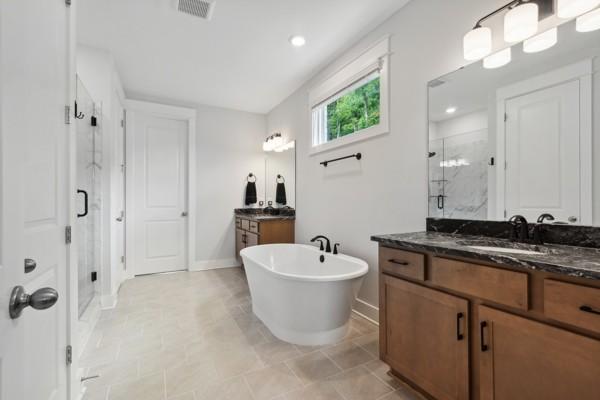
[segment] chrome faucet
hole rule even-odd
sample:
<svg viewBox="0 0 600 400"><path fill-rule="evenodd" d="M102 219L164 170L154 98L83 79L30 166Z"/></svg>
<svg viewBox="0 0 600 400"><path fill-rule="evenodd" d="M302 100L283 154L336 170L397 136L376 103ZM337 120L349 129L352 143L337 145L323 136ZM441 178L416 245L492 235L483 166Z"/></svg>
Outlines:
<svg viewBox="0 0 600 400"><path fill-rule="evenodd" d="M326 237L322 235L319 235L310 240L311 242L312 243L316 241L319 241L320 243L320 249L321 251L325 250L325 252L330 253L332 253L330 240ZM326 246L324 250L323 240L327 241L326 242Z"/></svg>

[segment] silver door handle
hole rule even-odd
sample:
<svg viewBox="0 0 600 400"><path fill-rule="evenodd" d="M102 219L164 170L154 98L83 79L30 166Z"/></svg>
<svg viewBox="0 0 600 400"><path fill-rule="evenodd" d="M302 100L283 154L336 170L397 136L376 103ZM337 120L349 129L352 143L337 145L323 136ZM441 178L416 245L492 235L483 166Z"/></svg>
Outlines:
<svg viewBox="0 0 600 400"><path fill-rule="evenodd" d="M568 216L568 220L570 223L574 223L578 221L578 218L575 216L570 216L569 218Z"/></svg>
<svg viewBox="0 0 600 400"><path fill-rule="evenodd" d="M188 212L185 211L181 213L182 218L183 217L187 217L188 216Z"/></svg>
<svg viewBox="0 0 600 400"><path fill-rule="evenodd" d="M58 301L58 292L52 288L42 288L37 290L31 295L27 294L22 286L15 286L12 291L9 304L9 314L12 319L20 318L19 317L24 309L29 306L37 310L43 310L51 307Z"/></svg>

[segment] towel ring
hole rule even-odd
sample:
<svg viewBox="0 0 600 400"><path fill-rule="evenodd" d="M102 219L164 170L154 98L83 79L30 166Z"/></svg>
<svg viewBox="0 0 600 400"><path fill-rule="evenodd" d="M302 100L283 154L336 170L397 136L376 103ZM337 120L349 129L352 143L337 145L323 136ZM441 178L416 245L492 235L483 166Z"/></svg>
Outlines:
<svg viewBox="0 0 600 400"><path fill-rule="evenodd" d="M278 174L276 179L277 183L285 183L285 179L282 175ZM279 179L283 180L281 181L283 182L279 182Z"/></svg>
<svg viewBox="0 0 600 400"><path fill-rule="evenodd" d="M251 182L256 182L256 176L252 173L250 173L247 178L247 182ZM252 181L250 179L250 178L254 178L254 180Z"/></svg>

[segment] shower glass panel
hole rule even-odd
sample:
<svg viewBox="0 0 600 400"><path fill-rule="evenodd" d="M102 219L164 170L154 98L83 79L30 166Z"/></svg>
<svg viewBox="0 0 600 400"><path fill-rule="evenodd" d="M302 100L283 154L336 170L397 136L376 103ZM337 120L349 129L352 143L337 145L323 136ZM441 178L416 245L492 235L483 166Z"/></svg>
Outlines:
<svg viewBox="0 0 600 400"><path fill-rule="evenodd" d="M429 216L442 218L469 219L487 219L488 208L487 199L488 176L487 129L455 135L439 139L432 139L429 143Z"/></svg>
<svg viewBox="0 0 600 400"><path fill-rule="evenodd" d="M84 312L94 296L94 284L92 280L92 272L97 271L100 264L100 201L101 187L100 174L102 158L101 149L101 134L99 122L94 125L93 121L101 121L101 112L78 76L77 81L77 105L75 118L77 134L76 140L77 144L77 228L76 226L78 249L78 287L79 291L78 308L80 317Z"/></svg>

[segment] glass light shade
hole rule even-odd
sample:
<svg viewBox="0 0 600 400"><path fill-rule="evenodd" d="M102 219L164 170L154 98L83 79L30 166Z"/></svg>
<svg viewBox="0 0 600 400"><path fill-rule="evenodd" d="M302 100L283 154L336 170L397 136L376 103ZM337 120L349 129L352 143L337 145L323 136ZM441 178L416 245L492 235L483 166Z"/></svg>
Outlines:
<svg viewBox="0 0 600 400"><path fill-rule="evenodd" d="M271 139L272 145L272 149L276 149L284 144L283 139L281 135L278 135L274 136L272 140Z"/></svg>
<svg viewBox="0 0 600 400"><path fill-rule="evenodd" d="M576 30L579 32L588 32L600 29L600 8L583 15L577 18L576 23Z"/></svg>
<svg viewBox="0 0 600 400"><path fill-rule="evenodd" d="M599 5L600 5L600 0L557 0L557 13L558 17L566 19L576 17L590 11Z"/></svg>
<svg viewBox="0 0 600 400"><path fill-rule="evenodd" d="M525 53L534 53L542 51L547 49L553 46L557 43L557 28L553 28L524 41L523 45L523 49Z"/></svg>
<svg viewBox="0 0 600 400"><path fill-rule="evenodd" d="M267 152L271 151L271 149L268 141L264 141L266 142L263 142L263 147L262 145L263 151Z"/></svg>
<svg viewBox="0 0 600 400"><path fill-rule="evenodd" d="M507 64L511 61L511 47L505 49L491 55L483 59L483 64L484 68L488 69L492 69L501 67Z"/></svg>
<svg viewBox="0 0 600 400"><path fill-rule="evenodd" d="M516 7L507 12L504 19L504 40L509 43L519 42L533 35L537 32L538 28L539 9L537 4L533 3L527 3Z"/></svg>
<svg viewBox="0 0 600 400"><path fill-rule="evenodd" d="M480 27L468 32L464 37L463 43L465 60L471 61L480 59L491 53L492 47L492 32L490 28L484 27Z"/></svg>

